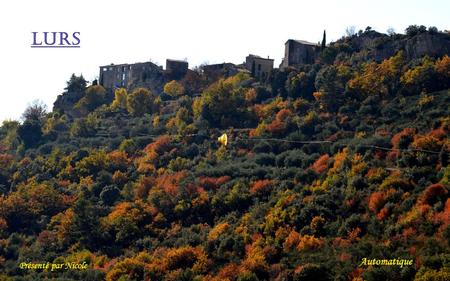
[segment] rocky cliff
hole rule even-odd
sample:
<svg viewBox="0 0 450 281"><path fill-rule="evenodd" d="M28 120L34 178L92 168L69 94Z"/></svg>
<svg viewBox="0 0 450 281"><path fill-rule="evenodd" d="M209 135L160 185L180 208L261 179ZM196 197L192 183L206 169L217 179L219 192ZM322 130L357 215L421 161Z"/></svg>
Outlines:
<svg viewBox="0 0 450 281"><path fill-rule="evenodd" d="M397 34L391 36L373 31L364 32L364 33L341 39L330 45L333 46L344 44L351 48L352 56L362 60L374 60L378 62L390 57L400 50L403 50L408 59L413 59L425 56L436 57L440 57L450 53L450 34L446 33L438 32L433 33L425 32L412 36Z"/></svg>

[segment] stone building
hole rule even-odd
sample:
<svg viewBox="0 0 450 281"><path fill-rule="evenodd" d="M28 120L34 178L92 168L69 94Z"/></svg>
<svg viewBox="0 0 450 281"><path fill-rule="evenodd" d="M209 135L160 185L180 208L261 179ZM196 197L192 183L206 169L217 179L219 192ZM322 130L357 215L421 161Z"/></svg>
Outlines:
<svg viewBox="0 0 450 281"><path fill-rule="evenodd" d="M285 54L280 67L281 68L303 64L313 64L318 55L320 51L320 45L302 40L298 40L288 39L285 44Z"/></svg>
<svg viewBox="0 0 450 281"><path fill-rule="evenodd" d="M227 63L223 62L225 63L214 64L204 65L200 66L200 68L204 77L206 81L211 82L223 77L229 77L234 75L242 71L248 71L241 65L236 65L232 63Z"/></svg>
<svg viewBox="0 0 450 281"><path fill-rule="evenodd" d="M170 77L174 79L178 79L182 77L187 73L188 69L188 62L179 60L166 59L166 72Z"/></svg>
<svg viewBox="0 0 450 281"><path fill-rule="evenodd" d="M164 73L162 67L159 66L151 62L142 62L144 63L124 64L100 66L99 84L103 86L106 89L114 91L115 89L123 87L130 90L136 87L147 87L154 91L158 91L162 86L158 84L164 83Z"/></svg>
<svg viewBox="0 0 450 281"><path fill-rule="evenodd" d="M225 76L225 77L233 75L237 73L237 67L235 64L231 63L221 63L217 64L203 65L200 67L204 75L209 76Z"/></svg>
<svg viewBox="0 0 450 281"><path fill-rule="evenodd" d="M273 66L274 60L269 58L262 58L262 57L250 54L246 57L245 68L250 72L252 76L261 80L265 80L273 70Z"/></svg>
<svg viewBox="0 0 450 281"><path fill-rule="evenodd" d="M123 87L127 87L130 74L131 66L127 64L122 64L118 65L110 64L112 65L100 66L99 83L101 85L106 89L113 89Z"/></svg>

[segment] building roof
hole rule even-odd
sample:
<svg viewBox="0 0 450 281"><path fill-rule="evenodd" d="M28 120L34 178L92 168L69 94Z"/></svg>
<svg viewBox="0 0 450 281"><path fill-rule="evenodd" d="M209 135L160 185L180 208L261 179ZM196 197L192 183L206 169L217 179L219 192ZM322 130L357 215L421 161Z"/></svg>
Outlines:
<svg viewBox="0 0 450 281"><path fill-rule="evenodd" d="M318 46L318 44L316 43L309 42L304 40L300 40L290 39L285 42L288 43L289 41L293 41L298 43L300 44L307 45Z"/></svg>
<svg viewBox="0 0 450 281"><path fill-rule="evenodd" d="M265 58L261 57L257 55L250 54L246 57L251 57L264 60L269 60L273 61L275 59Z"/></svg>
<svg viewBox="0 0 450 281"><path fill-rule="evenodd" d="M182 60L168 59L165 60L167 61L181 63L186 63L186 64L189 62Z"/></svg>
<svg viewBox="0 0 450 281"><path fill-rule="evenodd" d="M211 67L209 68L219 67L232 66L236 66L235 64L231 63L224 62L222 63L211 64L203 65L199 66L202 68L206 68Z"/></svg>
<svg viewBox="0 0 450 281"><path fill-rule="evenodd" d="M108 65L99 66L101 67L99 68L108 67L114 67L129 66L143 64L150 64L158 66L154 63L150 61L146 61L148 62L142 62L128 63L116 64L112 63Z"/></svg>
<svg viewBox="0 0 450 281"><path fill-rule="evenodd" d="M100 68L107 67L115 67L126 66L129 64L118 64L110 63L112 64L100 66Z"/></svg>

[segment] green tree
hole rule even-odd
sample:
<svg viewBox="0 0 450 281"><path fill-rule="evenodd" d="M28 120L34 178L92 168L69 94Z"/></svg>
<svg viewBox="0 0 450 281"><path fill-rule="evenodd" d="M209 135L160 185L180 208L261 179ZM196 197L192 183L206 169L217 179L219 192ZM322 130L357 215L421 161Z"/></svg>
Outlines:
<svg viewBox="0 0 450 281"><path fill-rule="evenodd" d="M69 81L67 81L67 87L65 88L67 91L68 92L82 92L86 89L87 83L82 74L79 76L77 76L74 74L73 73Z"/></svg>
<svg viewBox="0 0 450 281"><path fill-rule="evenodd" d="M23 143L26 148L33 147L37 145L41 141L43 134L42 129L44 121L44 118L47 112L45 104L39 101L35 101L29 106L28 106L22 115L23 120L24 118L24 123L18 127L17 132L18 136Z"/></svg>
<svg viewBox="0 0 450 281"><path fill-rule="evenodd" d="M422 25L418 26L419 25L409 25L405 30L406 35L410 37L412 37L419 34L424 33L427 31L426 27Z"/></svg>
<svg viewBox="0 0 450 281"><path fill-rule="evenodd" d="M120 196L120 191L117 187L113 185L108 185L110 186L105 186L102 190L100 194L100 199L107 205L112 205Z"/></svg>
<svg viewBox="0 0 450 281"><path fill-rule="evenodd" d="M234 126L243 126L244 122L249 120L245 105L245 93L243 88L239 86L242 82L243 77L238 77L239 74L224 80L222 79L208 87L202 94L201 98L195 100L193 105L194 115L196 118L201 117L209 121L212 126L219 126L223 127Z"/></svg>
<svg viewBox="0 0 450 281"><path fill-rule="evenodd" d="M125 152L129 155L133 155L138 149L138 145L136 143L133 139L124 139L119 146L119 150Z"/></svg>
<svg viewBox="0 0 450 281"><path fill-rule="evenodd" d="M321 44L321 46L322 50L326 48L326 30L324 30L323 34L323 38Z"/></svg>
<svg viewBox="0 0 450 281"><path fill-rule="evenodd" d="M100 216L102 213L99 206L86 199L84 193L74 204L73 209L75 215L73 221L73 232L71 232L71 236L75 237L81 244L94 249L99 247L99 239L101 236L99 227L100 223Z"/></svg>
<svg viewBox="0 0 450 281"><path fill-rule="evenodd" d="M43 133L42 132L42 125L39 121L31 120L26 120L23 124L18 127L17 133L19 137L22 141L26 149L27 148L34 147L39 143L42 138Z"/></svg>
<svg viewBox="0 0 450 281"><path fill-rule="evenodd" d="M298 73L292 72L291 73L288 80L286 84L286 88L290 97L295 97L293 98L301 97L307 99L311 99L315 88L314 87L315 72L310 72L306 73L302 71Z"/></svg>
<svg viewBox="0 0 450 281"><path fill-rule="evenodd" d="M70 135L73 137L90 137L95 135L96 131L97 121L95 117L90 115L86 118L84 118L76 119L73 123L70 129Z"/></svg>
<svg viewBox="0 0 450 281"><path fill-rule="evenodd" d="M315 80L315 87L319 92L318 96L315 92L315 98L319 100L321 104L324 108L329 110L334 111L341 105L344 97L344 93L347 82L351 76L349 68L343 65L338 66L331 65L327 66L324 66L318 73Z"/></svg>

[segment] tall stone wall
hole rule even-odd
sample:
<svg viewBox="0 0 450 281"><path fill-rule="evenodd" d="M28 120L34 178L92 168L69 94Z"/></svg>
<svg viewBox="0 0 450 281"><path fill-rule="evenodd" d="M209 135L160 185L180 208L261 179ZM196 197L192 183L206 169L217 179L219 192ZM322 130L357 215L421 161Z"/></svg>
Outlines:
<svg viewBox="0 0 450 281"><path fill-rule="evenodd" d="M250 55L246 57L246 61L245 65L246 69L250 72L252 76L261 80L265 80L273 70L273 65L274 59L264 58L254 55Z"/></svg>
<svg viewBox="0 0 450 281"><path fill-rule="evenodd" d="M303 64L310 64L314 63L319 53L320 49L318 45L304 41L289 39L285 44L285 55L282 63L280 67L283 68Z"/></svg>
<svg viewBox="0 0 450 281"><path fill-rule="evenodd" d="M137 87L146 87L156 93L160 93L165 82L165 78L163 69L151 62L143 62L145 63L126 64L114 65L100 66L99 84L109 91L113 91L118 88L122 87L131 90Z"/></svg>

